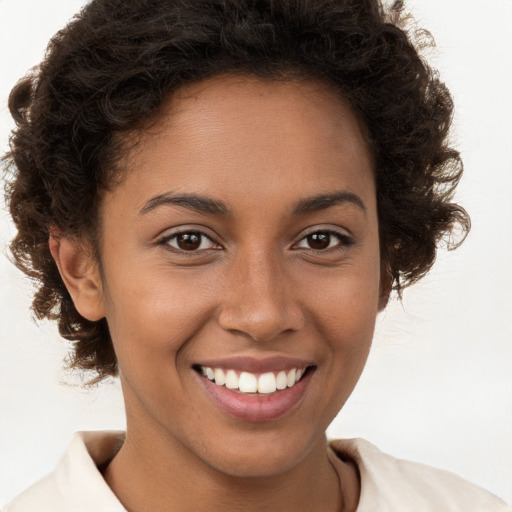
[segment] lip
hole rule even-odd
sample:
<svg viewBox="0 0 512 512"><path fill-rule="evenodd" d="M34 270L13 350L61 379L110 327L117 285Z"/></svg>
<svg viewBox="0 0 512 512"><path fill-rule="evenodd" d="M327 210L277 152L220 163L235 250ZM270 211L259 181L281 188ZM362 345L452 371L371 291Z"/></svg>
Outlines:
<svg viewBox="0 0 512 512"><path fill-rule="evenodd" d="M304 359L279 356L268 357L264 359L260 359L252 357L242 356L235 356L235 357L197 362L194 366L198 366L223 369L226 370L230 369L241 372L244 371L256 374L271 372L277 372L294 368L306 368L311 366L315 366L315 363Z"/></svg>
<svg viewBox="0 0 512 512"><path fill-rule="evenodd" d="M250 422L262 422L274 420L297 408L305 397L314 370L310 368L294 386L266 395L246 394L217 385L196 371L195 373L202 387L215 405L223 412L234 418ZM279 357L262 360L258 360L251 358L239 357L226 360L212 360L199 363L201 366L248 371L252 373L262 373L270 371L279 371L295 367L308 367L315 366L303 360Z"/></svg>

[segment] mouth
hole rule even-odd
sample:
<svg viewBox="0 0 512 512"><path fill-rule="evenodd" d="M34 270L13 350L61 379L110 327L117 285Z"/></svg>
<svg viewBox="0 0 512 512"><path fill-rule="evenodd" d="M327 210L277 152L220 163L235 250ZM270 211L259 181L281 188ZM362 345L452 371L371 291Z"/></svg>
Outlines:
<svg viewBox="0 0 512 512"><path fill-rule="evenodd" d="M303 368L293 368L276 372L254 373L246 371L239 371L232 369L215 368L198 365L194 368L210 381L214 383L218 386L223 386L230 390L244 394L251 394L266 395L294 387L308 371L311 371L312 367L310 366Z"/></svg>
<svg viewBox="0 0 512 512"><path fill-rule="evenodd" d="M274 369L260 367L250 368L255 365L234 364L230 367L229 362L221 365L212 364L197 364L193 366L201 384L207 395L220 411L240 420L255 422L262 422L276 419L297 408L306 396L311 377L316 370L316 366L298 362L293 366L289 363Z"/></svg>

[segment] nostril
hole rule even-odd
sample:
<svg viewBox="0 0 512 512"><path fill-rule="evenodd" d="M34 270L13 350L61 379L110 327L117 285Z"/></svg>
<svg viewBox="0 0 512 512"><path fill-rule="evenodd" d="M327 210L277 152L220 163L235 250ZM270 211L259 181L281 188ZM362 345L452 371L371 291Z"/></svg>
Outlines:
<svg viewBox="0 0 512 512"><path fill-rule="evenodd" d="M297 320L298 315L291 315L281 311L274 311L268 314L256 313L247 313L245 314L241 311L223 311L219 316L218 321L220 326L225 330L235 334L247 336L253 341L261 343L274 340L279 336L285 334L289 334L298 331L302 327L303 323L302 319Z"/></svg>
<svg viewBox="0 0 512 512"><path fill-rule="evenodd" d="M271 341L281 334L295 332L303 328L305 320L302 308L293 295L288 295L278 287L279 277L266 276L264 285L254 284L255 279L248 274L252 273L245 270L240 277L243 279L245 274L246 280L249 284L233 286L226 293L217 312L217 320L221 328L232 333L242 333L250 337L253 341L260 342Z"/></svg>

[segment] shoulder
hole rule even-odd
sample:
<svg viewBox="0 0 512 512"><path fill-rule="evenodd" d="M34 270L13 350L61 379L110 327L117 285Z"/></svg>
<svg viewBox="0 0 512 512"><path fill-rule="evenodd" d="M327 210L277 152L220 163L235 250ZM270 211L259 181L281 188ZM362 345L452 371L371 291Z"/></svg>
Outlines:
<svg viewBox="0 0 512 512"><path fill-rule="evenodd" d="M93 510L97 512L121 512L125 510L105 482L98 467L108 462L118 449L123 439L123 432L80 432L74 435L54 471L46 476L26 490L5 507L2 512L65 512L72 510L76 512L89 512Z"/></svg>
<svg viewBox="0 0 512 512"><path fill-rule="evenodd" d="M56 511L60 511L59 504L60 499L58 486L55 481L53 472L32 485L2 509L2 512L27 512L37 509L34 507L43 507L42 510L50 510L50 504L54 507Z"/></svg>
<svg viewBox="0 0 512 512"><path fill-rule="evenodd" d="M419 463L398 459L382 452L372 444L362 439L334 440L329 446L341 460L351 460L357 464L361 480L361 495L357 512L366 512L378 510L382 512L403 512L413 510L420 512L510 512L510 508L498 497L450 472L438 469Z"/></svg>

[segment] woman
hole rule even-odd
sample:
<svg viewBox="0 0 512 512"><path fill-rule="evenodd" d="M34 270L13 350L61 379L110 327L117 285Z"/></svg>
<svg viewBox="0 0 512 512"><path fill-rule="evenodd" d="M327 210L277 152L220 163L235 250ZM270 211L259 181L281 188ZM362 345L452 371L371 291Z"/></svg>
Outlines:
<svg viewBox="0 0 512 512"><path fill-rule="evenodd" d="M119 510L200 510L222 504L229 509L360 510L507 510L500 500L452 475L393 459L363 441L338 441L327 447L324 431L346 401L361 374L370 347L376 315L385 307L392 288L399 290L421 278L434 262L436 243L456 227L468 230L468 217L450 198L462 172L457 152L445 144L452 108L448 92L421 60L401 29L398 5L386 16L375 2L162 2L94 1L55 39L40 70L14 88L9 105L18 124L9 157L14 176L8 199L18 233L11 247L18 266L41 283L33 304L36 315L57 320L62 335L74 342L73 367L95 372L96 381L119 373L127 409L127 434L85 434L74 439L58 470L12 503L7 510Z"/></svg>

